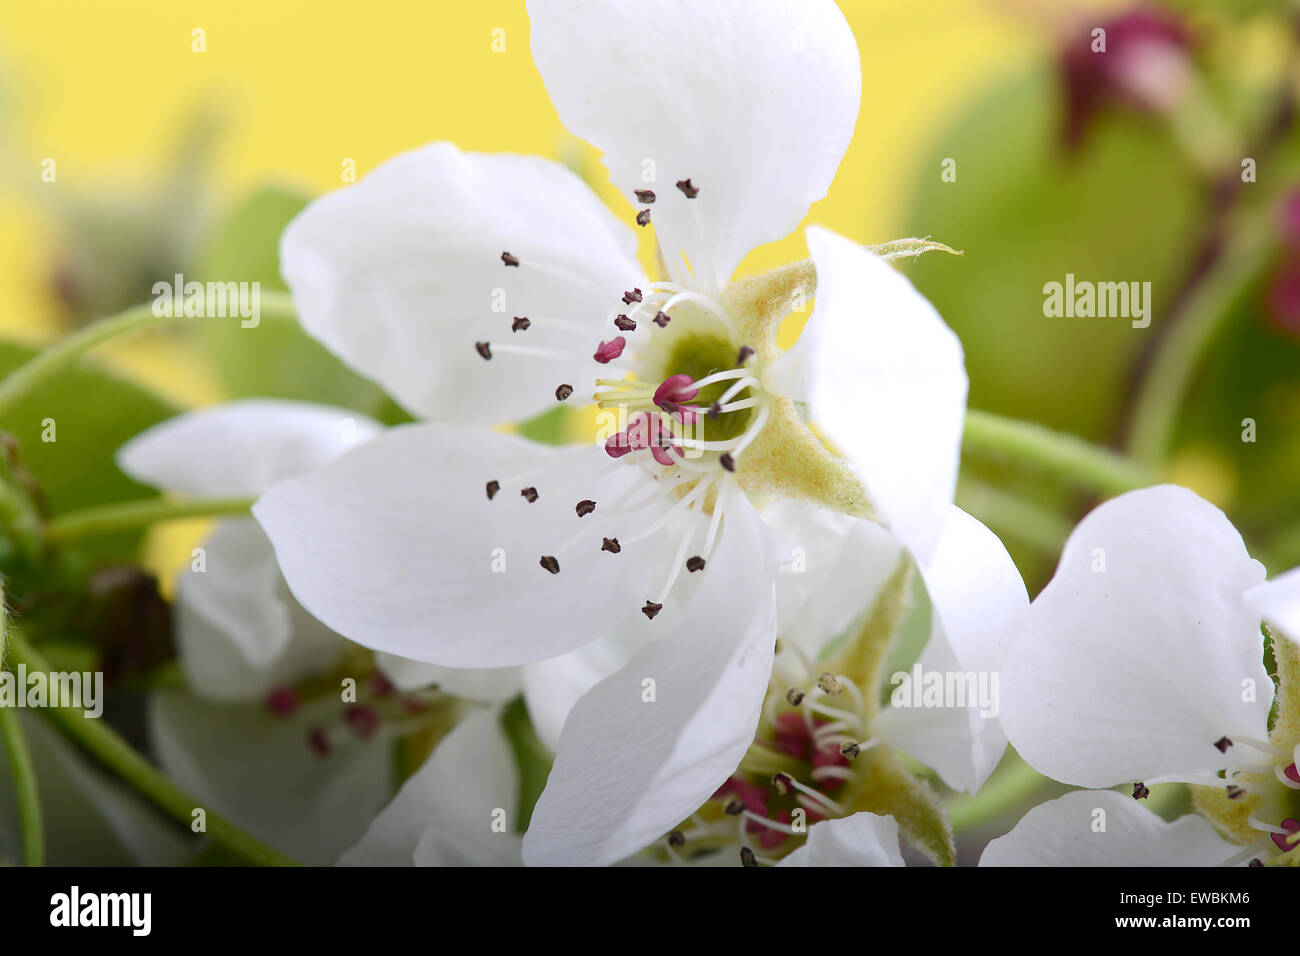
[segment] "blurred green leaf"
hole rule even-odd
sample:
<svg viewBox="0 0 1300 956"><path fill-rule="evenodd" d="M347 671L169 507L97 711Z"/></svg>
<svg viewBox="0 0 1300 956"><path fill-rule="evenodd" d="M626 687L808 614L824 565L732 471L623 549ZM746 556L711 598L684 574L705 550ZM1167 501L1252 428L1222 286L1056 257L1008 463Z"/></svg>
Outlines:
<svg viewBox="0 0 1300 956"><path fill-rule="evenodd" d="M1100 117L1081 152L1071 158L1059 145L1060 99L1054 75L1046 63L996 88L941 135L931 154L920 165L923 177L901 227L908 234L928 235L965 252L964 258L929 257L901 266L959 335L966 349L971 407L1033 420L1095 440L1109 440L1123 410L1132 363L1155 328L1186 268L1206 204L1195 173L1156 119L1116 113ZM1149 329L1135 329L1123 318L1047 318L1043 312L1045 283L1064 282L1068 273L1080 281L1151 281L1154 319ZM941 181L941 164L947 157L956 161L956 182Z"/></svg>
<svg viewBox="0 0 1300 956"><path fill-rule="evenodd" d="M257 327L243 328L239 322L212 322L199 325L203 355L212 363L231 398L269 397L318 402L354 409L391 424L411 420L378 386L347 368L341 361L303 331L298 322L264 315ZM280 187L265 185L236 206L212 237L198 267L200 281L259 282L264 290L286 290L280 275L278 246L282 231L308 202L308 197Z"/></svg>

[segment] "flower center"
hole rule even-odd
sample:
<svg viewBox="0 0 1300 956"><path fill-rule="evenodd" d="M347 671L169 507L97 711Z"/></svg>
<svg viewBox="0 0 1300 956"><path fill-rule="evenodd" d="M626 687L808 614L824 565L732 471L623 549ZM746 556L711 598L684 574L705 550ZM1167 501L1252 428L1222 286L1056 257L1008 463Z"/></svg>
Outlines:
<svg viewBox="0 0 1300 956"><path fill-rule="evenodd" d="M1242 852L1228 862L1234 864L1250 859L1253 865L1262 863L1262 858L1291 851L1300 845L1300 772L1296 769L1300 756L1300 745L1288 749L1268 741L1239 736L1221 738L1215 745L1226 752L1230 748L1241 747L1241 758L1225 769L1223 778L1206 782L1223 790L1228 806L1240 806L1238 820L1245 820L1238 839L1246 841L1245 835L1253 831L1257 837L1248 841ZM1225 816L1221 807L1210 809L1209 815L1217 820Z"/></svg>

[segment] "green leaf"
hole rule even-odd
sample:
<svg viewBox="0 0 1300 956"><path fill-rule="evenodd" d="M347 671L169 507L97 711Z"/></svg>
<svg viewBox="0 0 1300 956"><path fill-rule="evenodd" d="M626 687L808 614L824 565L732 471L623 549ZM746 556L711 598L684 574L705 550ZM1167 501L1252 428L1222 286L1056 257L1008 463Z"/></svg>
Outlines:
<svg viewBox="0 0 1300 956"><path fill-rule="evenodd" d="M305 333L297 321L264 315L256 327L244 328L239 322L205 322L199 325L201 346L231 398L268 397L318 402L356 410L392 424L411 420L379 387L346 367L338 358ZM237 205L216 231L199 263L199 281L259 282L263 290L286 290L280 275L278 244L284 228L307 205L308 197L279 187L268 186L258 189Z"/></svg>
<svg viewBox="0 0 1300 956"><path fill-rule="evenodd" d="M532 726L523 697L521 696L511 702L502 713L502 725L516 760L520 781L520 798L516 828L518 832L526 832L534 808L544 789L553 761L552 756L537 736Z"/></svg>
<svg viewBox="0 0 1300 956"><path fill-rule="evenodd" d="M91 364L85 363L60 371L17 401L0 420L0 428L16 437L23 466L36 479L52 516L92 506L154 496L156 492L130 479L117 468L114 455L121 445L143 430L178 413L180 409L151 392ZM140 531L101 537L85 545L88 557L106 559L133 556L140 539ZM6 375L37 354L31 347L0 341L0 376Z"/></svg>
<svg viewBox="0 0 1300 956"><path fill-rule="evenodd" d="M1131 364L1154 332L1190 261L1190 250L1204 223L1204 194L1196 173L1159 120L1115 111L1099 117L1080 153L1069 157L1060 145L1061 96L1054 72L1047 62L995 88L938 138L934 150L918 164L918 187L900 229L914 235L930 235L964 252L963 259L928 256L901 266L962 339L971 383L970 406L1020 418L1029 407L1039 423L1096 440L1110 440L1124 410ZM1150 328L1135 329L1123 318L1051 318L1044 316L1044 284L1064 281L1068 272L1081 281L1151 281L1154 318ZM943 160L955 160L956 182L942 181Z"/></svg>

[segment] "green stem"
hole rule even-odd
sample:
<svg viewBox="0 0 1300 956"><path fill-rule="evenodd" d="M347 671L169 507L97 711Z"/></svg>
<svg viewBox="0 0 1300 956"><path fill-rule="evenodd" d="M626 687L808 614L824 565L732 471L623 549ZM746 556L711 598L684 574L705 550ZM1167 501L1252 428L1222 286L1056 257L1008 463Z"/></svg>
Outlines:
<svg viewBox="0 0 1300 956"><path fill-rule="evenodd" d="M1051 510L973 478L963 476L959 481L957 491L957 504L997 532L1014 537L1037 550L1049 554L1057 554L1072 530L1072 524Z"/></svg>
<svg viewBox="0 0 1300 956"><path fill-rule="evenodd" d="M1157 352L1134 403L1126 450L1135 460L1154 467L1164 462L1172 452L1179 415L1196 376L1218 335L1235 314L1232 303L1256 279L1268 261L1265 251L1270 239L1267 223L1256 222L1244 230L1187 303L1183 317Z"/></svg>
<svg viewBox="0 0 1300 956"><path fill-rule="evenodd" d="M6 753L15 787L25 866L42 866L44 862L44 841L41 808L36 775L17 709L0 705L0 740ZM3 667L9 636L3 590L0 587L0 667Z"/></svg>
<svg viewBox="0 0 1300 956"><path fill-rule="evenodd" d="M1045 427L975 410L967 410L963 437L963 450L987 456L1013 460L1047 472L1070 484L1108 495L1115 495L1158 483L1159 479L1155 471L1114 452L1091 444L1075 436L1051 430Z"/></svg>
<svg viewBox="0 0 1300 956"><path fill-rule="evenodd" d="M155 315L151 302L129 308L113 316L100 320L77 333L53 344L15 370L0 383L0 418L4 417L14 405L52 376L78 360L89 351L111 340L156 326L185 322L184 318ZM291 297L284 292L262 292L259 302L263 314L295 314Z"/></svg>
<svg viewBox="0 0 1300 956"><path fill-rule="evenodd" d="M41 811L36 777L17 709L0 705L0 735L8 760L15 786L24 854L24 863L28 866L42 866L44 862L44 844Z"/></svg>
<svg viewBox="0 0 1300 956"><path fill-rule="evenodd" d="M156 523L178 519L235 515L246 515L256 499L239 496L239 498L177 500L165 498L146 499L119 503L70 512L52 519L46 526L45 531L48 540L57 542L146 527Z"/></svg>
<svg viewBox="0 0 1300 956"><path fill-rule="evenodd" d="M155 768L105 723L98 719L89 718L76 709L50 707L42 710L42 715L123 780L172 817L188 827L192 822L192 811L202 806L201 802L178 787ZM297 865L294 861L241 829L208 808L206 812L206 834L213 843L229 850L251 863L270 866ZM46 672L50 669L44 658L18 633L10 633L11 656L17 662L26 664L29 670Z"/></svg>
<svg viewBox="0 0 1300 956"><path fill-rule="evenodd" d="M1013 752L1009 752L1006 764L993 774L977 794L965 795L952 800L947 807L953 831L960 831L989 821L1011 810L1024 808L1031 797L1052 782L1032 768Z"/></svg>

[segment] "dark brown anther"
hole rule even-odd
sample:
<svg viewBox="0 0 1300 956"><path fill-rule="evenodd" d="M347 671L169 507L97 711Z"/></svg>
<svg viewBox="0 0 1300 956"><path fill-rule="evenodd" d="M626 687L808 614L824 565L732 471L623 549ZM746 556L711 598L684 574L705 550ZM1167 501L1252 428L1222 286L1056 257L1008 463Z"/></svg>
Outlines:
<svg viewBox="0 0 1300 956"><path fill-rule="evenodd" d="M696 572L702 570L705 566L705 559L697 555L689 558L686 563L686 567L689 572Z"/></svg>
<svg viewBox="0 0 1300 956"><path fill-rule="evenodd" d="M679 181L674 185L689 199L695 199L699 193L699 189L693 185L689 178L684 180Z"/></svg>
<svg viewBox="0 0 1300 956"><path fill-rule="evenodd" d="M624 293L622 300L624 303L630 305L634 303L639 303L643 301L643 295L638 287Z"/></svg>
<svg viewBox="0 0 1300 956"><path fill-rule="evenodd" d="M1136 782L1133 786L1132 797L1136 800L1146 799L1150 794L1150 790L1141 782Z"/></svg>
<svg viewBox="0 0 1300 956"><path fill-rule="evenodd" d="M792 706L797 707L801 704L804 699L805 695L803 691L796 687L792 687L787 691L786 698L787 702Z"/></svg>
<svg viewBox="0 0 1300 956"><path fill-rule="evenodd" d="M659 311L653 319L654 323L661 328L666 327L671 320L669 315L662 311Z"/></svg>
<svg viewBox="0 0 1300 956"><path fill-rule="evenodd" d="M1228 785L1226 788L1226 795L1228 799L1233 800L1239 799L1246 791L1241 787L1234 785Z"/></svg>
<svg viewBox="0 0 1300 956"><path fill-rule="evenodd" d="M743 366L747 360L755 354L755 350L747 345L741 347L738 352L737 362L737 366Z"/></svg>
<svg viewBox="0 0 1300 956"><path fill-rule="evenodd" d="M684 834L677 830L673 830L667 836L667 842L670 847L679 848L684 845L686 841Z"/></svg>
<svg viewBox="0 0 1300 956"><path fill-rule="evenodd" d="M639 226L643 227L649 224L651 220L651 210L647 208L639 211L636 217L636 222Z"/></svg>
<svg viewBox="0 0 1300 956"><path fill-rule="evenodd" d="M552 574L558 574L560 570L559 564L557 560L554 556L542 556L540 560L540 566Z"/></svg>
<svg viewBox="0 0 1300 956"><path fill-rule="evenodd" d="M743 801L738 798L733 797L724 808L724 812L728 815L737 816L744 812L745 808Z"/></svg>
<svg viewBox="0 0 1300 956"><path fill-rule="evenodd" d="M529 503L533 503L538 499L539 495L535 487L530 486L522 489L520 493Z"/></svg>
<svg viewBox="0 0 1300 956"><path fill-rule="evenodd" d="M776 772L771 779L772 784L778 795L783 796L788 795L793 789L793 781L791 777L786 774L781 772Z"/></svg>
<svg viewBox="0 0 1300 956"><path fill-rule="evenodd" d="M1252 858L1248 864L1248 866L1253 867L1262 867L1266 865L1258 858Z"/></svg>
<svg viewBox="0 0 1300 956"><path fill-rule="evenodd" d="M573 393L573 387L567 384L562 384L556 388L555 394L557 401L566 401Z"/></svg>
<svg viewBox="0 0 1300 956"><path fill-rule="evenodd" d="M742 847L740 851L740 857L743 868L757 868L759 864L752 850L748 847Z"/></svg>
<svg viewBox="0 0 1300 956"><path fill-rule="evenodd" d="M515 332L526 330L531 326L531 321L526 317L514 317L512 324L512 331Z"/></svg>
<svg viewBox="0 0 1300 956"><path fill-rule="evenodd" d="M594 500L585 499L577 503L576 510L578 517L583 517L595 511L597 506Z"/></svg>
<svg viewBox="0 0 1300 956"><path fill-rule="evenodd" d="M601 550L614 554L618 553L622 550L617 538L603 538Z"/></svg>
<svg viewBox="0 0 1300 956"><path fill-rule="evenodd" d="M634 331L637 327L635 321L625 314L621 314L616 317L614 323L619 330L627 332Z"/></svg>
<svg viewBox="0 0 1300 956"><path fill-rule="evenodd" d="M717 401L714 401L711 405L706 414L709 419L715 419L720 415L722 408L721 404Z"/></svg>
<svg viewBox="0 0 1300 956"><path fill-rule="evenodd" d="M501 259L505 266L510 267L518 267L520 263L520 260L509 252L503 251L501 255Z"/></svg>
<svg viewBox="0 0 1300 956"><path fill-rule="evenodd" d="M733 456L729 453L724 453L719 457L719 462L723 468L729 472L735 472L735 464Z"/></svg>
<svg viewBox="0 0 1300 956"><path fill-rule="evenodd" d="M662 604L647 600L641 611L649 620L653 620L658 613L662 610Z"/></svg>
<svg viewBox="0 0 1300 956"><path fill-rule="evenodd" d="M847 741L841 745L839 751L841 755L851 762L859 756L861 751L859 744L851 741Z"/></svg>
<svg viewBox="0 0 1300 956"><path fill-rule="evenodd" d="M843 686L839 680L832 674L828 672L823 672L817 679L817 685L823 692L829 695L837 695L843 691Z"/></svg>
<svg viewBox="0 0 1300 956"><path fill-rule="evenodd" d="M499 481L493 480L486 482L486 491L488 499L492 500L500 489Z"/></svg>
<svg viewBox="0 0 1300 956"><path fill-rule="evenodd" d="M490 345L487 341L475 342L475 348L478 354L485 360L490 360L492 356Z"/></svg>
<svg viewBox="0 0 1300 956"><path fill-rule="evenodd" d="M634 192L638 202L645 204L653 204L656 200L656 194L651 190L635 190Z"/></svg>
<svg viewBox="0 0 1300 956"><path fill-rule="evenodd" d="M1215 742L1214 745L1221 753L1225 753L1227 749L1234 745L1233 743L1228 737L1224 736Z"/></svg>

